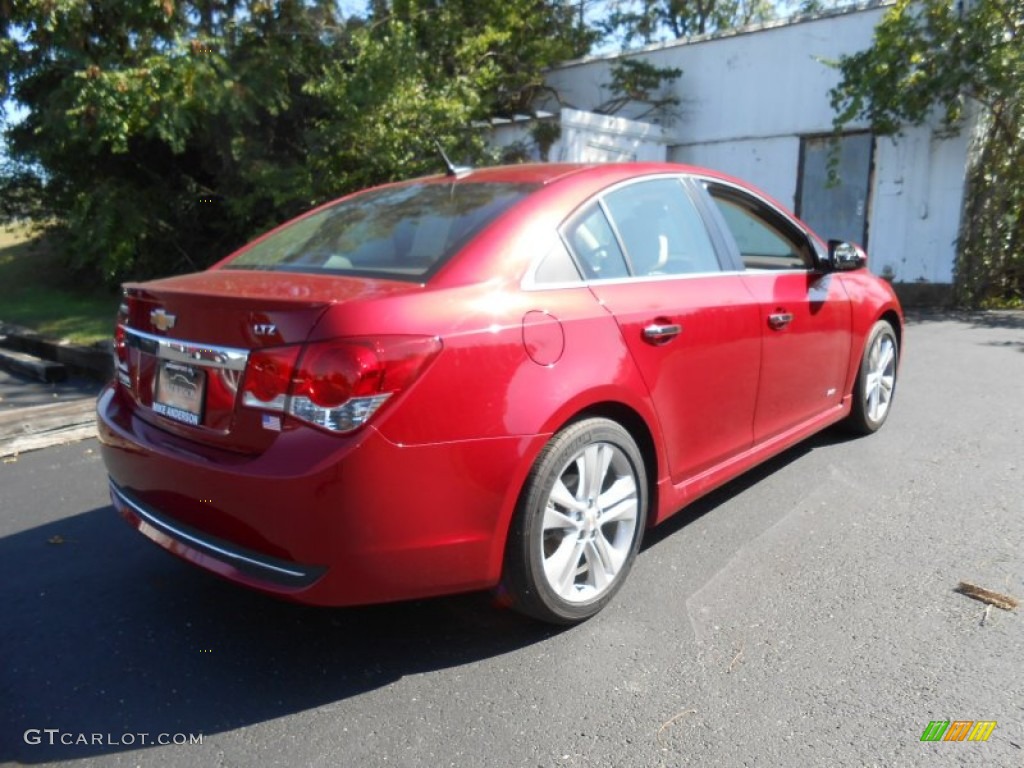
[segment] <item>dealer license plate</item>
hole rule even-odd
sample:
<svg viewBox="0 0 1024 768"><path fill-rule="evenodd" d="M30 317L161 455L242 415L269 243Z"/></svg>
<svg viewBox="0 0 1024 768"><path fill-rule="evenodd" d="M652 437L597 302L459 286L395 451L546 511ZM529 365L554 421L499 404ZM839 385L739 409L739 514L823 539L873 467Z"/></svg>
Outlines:
<svg viewBox="0 0 1024 768"><path fill-rule="evenodd" d="M206 373L201 368L174 361L162 361L159 366L154 397L153 410L167 417L196 427L202 422L203 406L205 399Z"/></svg>

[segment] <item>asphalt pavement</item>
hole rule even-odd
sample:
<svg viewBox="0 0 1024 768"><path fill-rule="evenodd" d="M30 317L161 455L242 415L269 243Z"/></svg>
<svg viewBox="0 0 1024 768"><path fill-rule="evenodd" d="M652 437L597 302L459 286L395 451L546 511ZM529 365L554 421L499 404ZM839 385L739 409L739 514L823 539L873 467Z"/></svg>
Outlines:
<svg viewBox="0 0 1024 768"><path fill-rule="evenodd" d="M1024 599L1024 313L991 314L917 317L909 326L894 409L882 432L864 439L826 431L690 507L650 534L625 587L602 614L579 627L558 631L494 608L485 594L339 611L292 606L228 585L162 552L119 520L108 503L105 477L94 439L20 454L0 467L0 762L73 766L627 766L1024 766L1024 638L1020 611L992 610L954 590L964 580ZM996 721L986 742L921 742L923 731L934 721Z"/></svg>

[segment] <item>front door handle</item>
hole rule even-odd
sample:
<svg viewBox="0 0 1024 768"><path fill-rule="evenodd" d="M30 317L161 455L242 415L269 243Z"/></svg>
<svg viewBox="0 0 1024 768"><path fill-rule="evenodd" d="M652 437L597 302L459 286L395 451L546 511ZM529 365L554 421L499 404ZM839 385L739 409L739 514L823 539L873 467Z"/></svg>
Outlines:
<svg viewBox="0 0 1024 768"><path fill-rule="evenodd" d="M667 343L680 334L683 327L679 324L666 324L652 323L644 328L643 333L644 338L652 343L659 344Z"/></svg>
<svg viewBox="0 0 1024 768"><path fill-rule="evenodd" d="M791 323L793 319L792 313L784 312L777 312L769 315L768 320L769 325L772 329L779 330L783 329Z"/></svg>

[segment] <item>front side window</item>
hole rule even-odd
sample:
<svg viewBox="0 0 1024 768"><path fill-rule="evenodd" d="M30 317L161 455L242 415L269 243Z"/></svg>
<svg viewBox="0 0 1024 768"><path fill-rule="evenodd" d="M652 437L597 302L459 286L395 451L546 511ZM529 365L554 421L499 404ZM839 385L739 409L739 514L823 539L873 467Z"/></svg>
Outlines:
<svg viewBox="0 0 1024 768"><path fill-rule="evenodd" d="M288 225L248 248L223 266L227 268L351 274L418 280L431 274L488 224L536 188L534 184L490 183L425 183L421 182L370 191L340 202Z"/></svg>
<svg viewBox="0 0 1024 768"><path fill-rule="evenodd" d="M731 191L711 186L708 190L739 250L744 266L748 270L777 270L812 269L814 265L810 242L805 236L771 209L755 200Z"/></svg>

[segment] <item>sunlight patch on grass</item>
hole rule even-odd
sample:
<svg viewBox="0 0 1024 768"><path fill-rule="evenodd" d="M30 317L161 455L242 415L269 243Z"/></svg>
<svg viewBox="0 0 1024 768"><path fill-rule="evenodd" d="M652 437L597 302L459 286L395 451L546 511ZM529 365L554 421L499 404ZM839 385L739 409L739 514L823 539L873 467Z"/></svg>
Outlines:
<svg viewBox="0 0 1024 768"><path fill-rule="evenodd" d="M40 236L26 227L16 229L0 228L0 320L30 328L50 338L65 339L77 344L89 344L111 337L119 296L100 284L75 284L45 236Z"/></svg>

